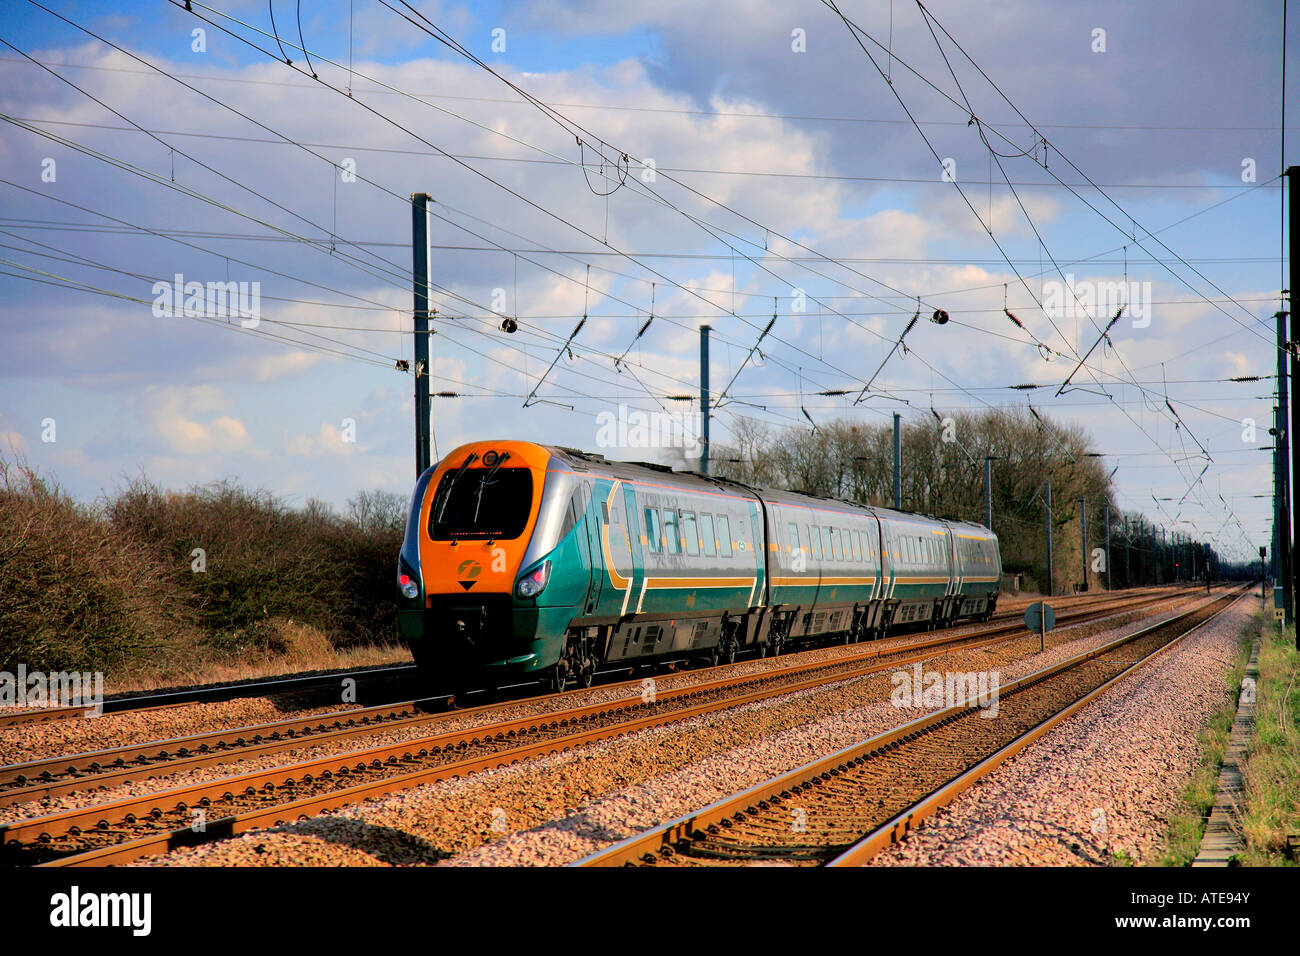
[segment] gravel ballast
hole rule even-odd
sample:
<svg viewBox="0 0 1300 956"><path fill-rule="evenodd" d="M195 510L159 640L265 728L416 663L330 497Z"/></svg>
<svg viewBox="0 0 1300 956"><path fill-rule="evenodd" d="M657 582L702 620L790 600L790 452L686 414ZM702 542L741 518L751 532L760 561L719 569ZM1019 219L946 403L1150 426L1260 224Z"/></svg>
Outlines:
<svg viewBox="0 0 1300 956"><path fill-rule="evenodd" d="M887 702L891 685L886 674L729 710L504 769L431 785L352 808L142 863L206 865L322 865L431 864L453 855L452 863L468 865L565 863L654 823L685 813L720 797L918 716L921 711L895 708ZM1000 667L1004 681L1110 639L1133 628L1123 617L1060 632L1061 643L1040 656L1022 640L1017 655L1034 652L1028 659L1006 660L1008 646L945 656L935 666L958 671ZM1169 617L1173 607L1155 617Z"/></svg>

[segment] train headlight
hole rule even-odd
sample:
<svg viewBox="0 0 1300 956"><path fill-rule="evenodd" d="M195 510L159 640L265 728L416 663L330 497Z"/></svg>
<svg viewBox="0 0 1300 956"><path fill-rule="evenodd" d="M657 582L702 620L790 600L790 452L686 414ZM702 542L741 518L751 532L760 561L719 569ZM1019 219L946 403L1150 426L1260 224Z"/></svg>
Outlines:
<svg viewBox="0 0 1300 956"><path fill-rule="evenodd" d="M399 588L403 596L408 599L415 600L420 596L420 585L407 574L400 574L398 580Z"/></svg>
<svg viewBox="0 0 1300 956"><path fill-rule="evenodd" d="M521 598L528 599L535 598L544 590L548 582L551 568L549 560L547 560L519 580L516 587L516 593Z"/></svg>

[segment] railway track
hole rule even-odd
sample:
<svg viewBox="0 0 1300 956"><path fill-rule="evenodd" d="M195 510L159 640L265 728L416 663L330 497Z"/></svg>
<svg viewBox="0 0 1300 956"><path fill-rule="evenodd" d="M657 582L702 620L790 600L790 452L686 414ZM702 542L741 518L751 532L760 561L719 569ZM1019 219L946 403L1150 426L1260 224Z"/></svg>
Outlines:
<svg viewBox="0 0 1300 956"><path fill-rule="evenodd" d="M653 865L674 866L779 864L844 866L863 864L885 846L902 839L932 813L1116 683L1212 619L1243 596L1239 588L1181 614L1000 687L997 719L980 720L981 706L959 702L628 839L577 862L581 866Z"/></svg>
<svg viewBox="0 0 1300 956"><path fill-rule="evenodd" d="M418 679L418 673L414 665L393 665L236 683L219 684L158 693L112 695L103 701L102 714L136 713L194 704L294 693L335 686L344 679L368 682ZM64 720L87 719L87 706L55 706L16 711L0 711L0 729ZM1073 609L1106 604L1118 593L1133 597L1169 592L1163 587L1053 599L1053 606ZM993 621L1014 619L1022 615L1026 604L1022 602L993 614ZM453 695L449 689L427 699L450 699Z"/></svg>
<svg viewBox="0 0 1300 956"><path fill-rule="evenodd" d="M344 744L379 732L421 730L437 735L440 726L454 720L484 717L519 706L516 702L492 704L453 713L431 712L432 698L348 710L305 718L291 718L255 726L204 733L20 763L0 767L0 807L144 781L199 768L238 764L245 760L292 752L316 745ZM1024 628L1018 624L988 625L974 633L927 637L886 646L862 645L862 649L828 661L797 663L759 675L720 678L701 686L732 692L853 678L925 659L938 650L946 652L979 649L1024 637ZM1155 606L1184 596L1160 593L1062 614L1061 625L1079 624L1124 611ZM601 688L639 699L643 683L633 679ZM599 707L561 709L562 719L587 720L602 712ZM533 706L562 705L574 692L530 699ZM692 690L685 688L656 694L661 703L671 701ZM502 732L518 733L513 724Z"/></svg>
<svg viewBox="0 0 1300 956"><path fill-rule="evenodd" d="M157 710L197 703L218 702L242 698L270 696L304 691L338 685L340 681L351 678L360 682L408 678L416 674L416 668L410 664L357 669L267 680L215 685L149 694L130 694L108 697L103 701L102 714L111 714ZM54 706L12 712L0 711L0 729L64 720L86 719L87 705L77 706Z"/></svg>
<svg viewBox="0 0 1300 956"><path fill-rule="evenodd" d="M988 636L995 628L972 635L931 639L895 648L871 649L847 659L793 666L760 675L736 676L660 692L649 704L641 699L638 681L627 686L636 696L539 715L533 714L474 728L437 732L437 723L458 715L439 714L419 716L431 732L414 739L253 771L12 822L0 827L0 861L9 864L106 865L296 819L417 786L497 767L701 715L884 670L931 657L935 648L950 644L953 651L1007 640ZM162 772L220 761L224 754L195 754L169 764ZM72 781L38 783L26 789L26 796L55 792ZM299 749L304 740L281 741L269 745ZM355 734L374 733L375 727L345 729ZM1092 617L1103 612L1092 610L1075 615ZM1016 626L1019 638L1029 637Z"/></svg>

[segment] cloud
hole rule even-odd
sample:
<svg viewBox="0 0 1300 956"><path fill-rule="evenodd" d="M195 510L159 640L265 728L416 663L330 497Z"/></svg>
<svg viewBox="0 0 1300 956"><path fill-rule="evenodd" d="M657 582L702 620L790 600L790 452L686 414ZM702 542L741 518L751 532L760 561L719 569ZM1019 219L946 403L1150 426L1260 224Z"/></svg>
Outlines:
<svg viewBox="0 0 1300 956"><path fill-rule="evenodd" d="M205 422L189 419L177 414L163 413L156 419L155 426L169 449L182 454L227 454L244 448L248 443L249 437L247 429L242 421L226 416L220 416Z"/></svg>
<svg viewBox="0 0 1300 956"><path fill-rule="evenodd" d="M1032 155L1002 160L1020 195L1011 197L968 115L925 89L896 60L893 80L941 157L951 156L976 213L939 177L934 157L843 26L829 12L766 0L638 5L555 1L502 7L512 53L492 65L583 125L583 138L385 10L365 6L353 23L355 68L426 103L352 77L353 97L340 96L246 50L149 57L308 150L96 43L48 44L41 58L95 67L66 74L168 143L135 133L88 98L29 65L0 60L0 103L11 114L52 120L50 132L153 173L155 182L17 128L0 143L6 166L30 191L5 187L6 215L24 237L4 257L128 299L12 279L0 293L5 421L26 423L57 413L72 483L82 489L144 463L181 482L238 472L256 483L342 500L393 466L399 488L409 479L412 378L393 366L411 358L410 194L432 193L433 388L476 396L434 401L440 447L490 432L590 444L594 414L618 400L646 408L697 388L699 324L712 324L715 391L738 370L774 312L778 321L732 390L762 406L725 409L715 424L719 441L739 409L775 425L798 423L800 395L862 386L917 309L948 308L952 324L919 323L879 381L917 408L1022 401L1007 385L1039 382L1035 405L1106 436L1107 452L1141 454L1175 446L1184 438L1134 385L1109 387L1113 400L1078 393L1049 398L1097 333L1087 319L1051 325L1034 303L1055 257L1079 279L1119 279L1127 256L1133 278L1153 281L1154 319L1145 330L1123 322L1090 361L1108 384L1131 373L1146 383L1272 373L1270 302L1231 311L1265 336L1259 343L1160 269L1041 171L1024 127L951 46L954 69L985 128L999 130ZM936 15L1052 140L1051 169L1076 182L1062 151L1151 229L1230 194L1244 156L1271 156L1275 107L1255 87L1273 82L1272 12L1195 2L1174 18L1162 4L1091 11L1017 0L992 8L933 3ZM1267 298L1270 274L1232 258L1254 223L1275 223L1276 195L1262 191L1161 237L1185 255L1231 259L1199 266L1240 299ZM264 323L256 330L151 314L151 281L178 273L199 281L260 281ZM1238 420L1265 389L1208 382L1168 387L1205 435ZM894 53L956 90L925 26L912 10L896 22ZM491 25L452 4L423 9L478 50ZM590 320L538 393L559 404L521 405L584 313ZM1004 303L1059 354L1050 364L1002 311ZM860 4L853 16L883 37L889 11ZM309 38L347 24L320 9L306 25ZM822 396L816 416L871 413ZM1097 25L1108 30L1108 53L1092 55L1086 42ZM1172 464L1132 486L1183 480ZM331 458L337 469L296 468L285 460ZM991 170L991 224L1024 283L988 239ZM505 336L493 311L519 316L520 331ZM44 157L58 160L57 182L39 182ZM808 53L790 50L792 28L807 30ZM340 441L342 419L357 421L358 443ZM792 312L792 287L808 293L808 312ZM657 320L615 368L652 310ZM318 65L325 82L348 83L335 67ZM1198 187L1118 190L1116 183ZM355 162L356 182L339 175L344 159ZM1132 237L1139 229L1100 202ZM192 19L169 11L168 30ZM1251 480L1224 469L1225 484Z"/></svg>
<svg viewBox="0 0 1300 956"><path fill-rule="evenodd" d="M334 425L328 422L321 422L315 435L300 434L289 440L286 446L287 454L298 457L347 456L357 453L357 445L355 435L355 423L349 426L346 441L344 427Z"/></svg>

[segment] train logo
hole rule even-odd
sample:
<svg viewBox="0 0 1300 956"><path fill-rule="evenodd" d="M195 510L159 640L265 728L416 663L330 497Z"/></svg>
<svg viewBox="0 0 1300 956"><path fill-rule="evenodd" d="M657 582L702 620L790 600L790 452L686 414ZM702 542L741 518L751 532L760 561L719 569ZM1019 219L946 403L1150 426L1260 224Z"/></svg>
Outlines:
<svg viewBox="0 0 1300 956"><path fill-rule="evenodd" d="M462 587L467 591L473 588L477 579L482 574L482 565L476 560L470 559L461 563L457 572L460 578L459 582Z"/></svg>

